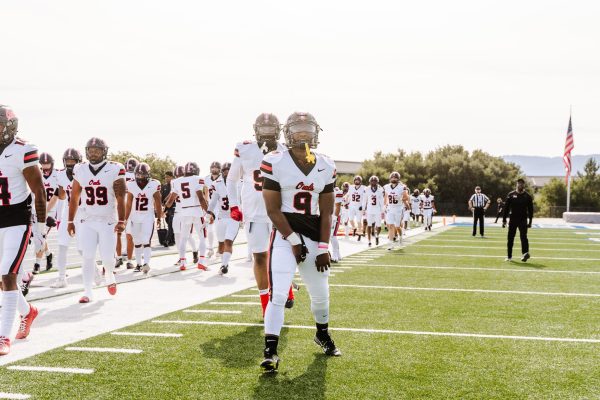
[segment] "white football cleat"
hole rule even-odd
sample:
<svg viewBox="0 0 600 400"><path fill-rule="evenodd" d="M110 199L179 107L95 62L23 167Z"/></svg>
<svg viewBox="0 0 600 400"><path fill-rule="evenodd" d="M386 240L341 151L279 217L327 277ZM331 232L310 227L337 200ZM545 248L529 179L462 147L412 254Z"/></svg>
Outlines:
<svg viewBox="0 0 600 400"><path fill-rule="evenodd" d="M214 254L214 253L213 249L209 249L206 256L208 258L212 258Z"/></svg>
<svg viewBox="0 0 600 400"><path fill-rule="evenodd" d="M64 288L68 286L68 284L66 278L61 278L59 277L52 283L51 288Z"/></svg>

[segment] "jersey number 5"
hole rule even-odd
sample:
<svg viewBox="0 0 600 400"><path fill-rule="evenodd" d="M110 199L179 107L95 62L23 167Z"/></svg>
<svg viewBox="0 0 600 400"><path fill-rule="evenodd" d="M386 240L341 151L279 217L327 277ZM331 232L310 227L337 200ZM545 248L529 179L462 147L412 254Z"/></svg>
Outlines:
<svg viewBox="0 0 600 400"><path fill-rule="evenodd" d="M189 182L185 182L181 184L182 197L185 199L187 199L191 197L191 193L189 187Z"/></svg>

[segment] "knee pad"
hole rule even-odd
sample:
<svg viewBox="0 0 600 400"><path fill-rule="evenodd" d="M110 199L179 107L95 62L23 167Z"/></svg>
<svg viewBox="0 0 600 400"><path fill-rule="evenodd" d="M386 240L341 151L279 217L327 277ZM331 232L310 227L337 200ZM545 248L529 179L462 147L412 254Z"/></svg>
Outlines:
<svg viewBox="0 0 600 400"><path fill-rule="evenodd" d="M288 298L288 290L284 291L286 292L277 293L279 292L273 292L271 298L271 302L276 305L284 307Z"/></svg>

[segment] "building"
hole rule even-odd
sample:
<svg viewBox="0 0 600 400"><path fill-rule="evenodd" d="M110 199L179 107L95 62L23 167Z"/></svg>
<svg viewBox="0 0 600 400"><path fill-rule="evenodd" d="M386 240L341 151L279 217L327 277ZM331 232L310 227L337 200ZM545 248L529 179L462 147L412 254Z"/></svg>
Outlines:
<svg viewBox="0 0 600 400"><path fill-rule="evenodd" d="M358 174L359 171L362 165L362 162L352 161L345 161L335 160L338 175L339 174L345 174L354 175Z"/></svg>

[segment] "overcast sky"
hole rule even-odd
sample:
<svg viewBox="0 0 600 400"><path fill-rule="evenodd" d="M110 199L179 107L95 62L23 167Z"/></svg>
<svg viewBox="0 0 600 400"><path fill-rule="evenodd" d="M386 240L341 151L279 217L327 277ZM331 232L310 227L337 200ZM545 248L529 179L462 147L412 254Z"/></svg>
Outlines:
<svg viewBox="0 0 600 400"><path fill-rule="evenodd" d="M600 5L591 1L343 1L125 1L105 0L97 2L74 0L34 1L2 1L0 21L3 42L0 60L0 103L12 105L20 119L20 135L59 158L67 146L83 147L86 140L95 135L106 139L113 150L169 155L178 162L197 160L205 174L209 161L231 159L235 142L252 138L252 123L260 112L274 112L283 122L292 111L303 110L313 113L323 128L320 151L340 160L363 160L377 150L392 151L399 147L425 152L446 144L462 144L468 149L480 148L493 154L562 155L570 107L573 103L575 154L600 152Z"/></svg>

